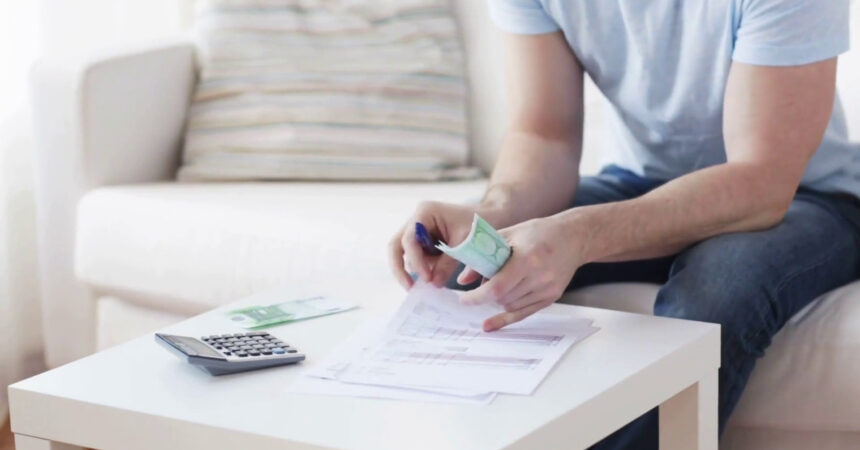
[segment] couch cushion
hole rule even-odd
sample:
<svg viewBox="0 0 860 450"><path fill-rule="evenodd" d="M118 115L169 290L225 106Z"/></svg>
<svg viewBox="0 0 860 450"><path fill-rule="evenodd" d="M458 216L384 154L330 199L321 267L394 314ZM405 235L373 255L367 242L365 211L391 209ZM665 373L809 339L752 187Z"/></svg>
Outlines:
<svg viewBox="0 0 860 450"><path fill-rule="evenodd" d="M90 192L79 205L76 266L79 276L96 287L124 298L134 297L142 306L185 314L215 306L275 285L345 287L362 284L391 293L398 289L387 269L386 242L420 200L466 201L480 196L484 182L459 182L455 183L291 184L161 184L103 188ZM791 429L860 431L860 330L860 282L827 294L800 313L779 334L756 369L733 419L734 425ZM569 296L574 303L649 314L657 286L637 284L615 284L585 288ZM374 303L374 299L360 299L365 305ZM398 295L379 295L380 300Z"/></svg>
<svg viewBox="0 0 860 450"><path fill-rule="evenodd" d="M860 432L860 329L860 281L824 295L794 316L773 341L765 356L757 365L731 421L732 426L803 430ZM654 285L625 283L594 286L582 289L568 296L565 301L570 303L650 314L658 287Z"/></svg>
<svg viewBox="0 0 860 450"><path fill-rule="evenodd" d="M465 57L451 3L446 0L343 2L333 5L327 0L305 0L298 2L247 0L200 0L195 20L200 78L190 109L183 158L178 177L184 180L426 180L475 178L480 171L463 168L469 157Z"/></svg>
<svg viewBox="0 0 860 450"><path fill-rule="evenodd" d="M76 247L76 271L79 277L105 292L183 313L200 311L276 285L319 285L374 280L393 284L387 264L387 242L420 201L430 199L452 202L462 202L478 199L483 191L485 181L442 183L296 183L188 184L170 183L102 188L90 192L79 202Z"/></svg>

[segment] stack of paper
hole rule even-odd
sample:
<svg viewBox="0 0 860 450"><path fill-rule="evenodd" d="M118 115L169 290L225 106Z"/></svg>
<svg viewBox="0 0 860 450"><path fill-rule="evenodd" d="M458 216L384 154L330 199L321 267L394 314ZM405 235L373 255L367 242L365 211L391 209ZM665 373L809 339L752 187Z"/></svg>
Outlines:
<svg viewBox="0 0 860 450"><path fill-rule="evenodd" d="M495 332L482 332L482 321L502 311L493 305L460 305L456 292L420 285L412 288L404 303L390 320L370 322L360 329L322 363L310 369L292 388L294 392L435 401L490 403L497 393L531 394L572 344L584 339L598 330L590 320L543 312Z"/></svg>

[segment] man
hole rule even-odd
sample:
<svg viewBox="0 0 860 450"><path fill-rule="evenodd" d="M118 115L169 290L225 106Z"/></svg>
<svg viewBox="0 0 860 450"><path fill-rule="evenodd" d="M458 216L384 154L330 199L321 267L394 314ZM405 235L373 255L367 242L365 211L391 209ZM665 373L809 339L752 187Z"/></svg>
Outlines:
<svg viewBox="0 0 860 450"><path fill-rule="evenodd" d="M653 311L660 315L722 324L722 367L719 374L720 431L724 427L756 362L786 320L821 294L858 277L860 214L860 148L847 142L842 110L835 98L836 57L848 48L848 0L489 0L493 20L506 32L508 92L513 118L486 194L478 205L422 204L391 244L391 262L396 277L408 288L412 282L405 267L431 282L442 286L458 267L451 258L425 255L413 237L414 222L423 222L433 234L450 244L458 244L468 233L474 211L496 226L512 246L513 256L496 276L462 296L464 302L498 302L506 311L485 321L485 330L495 330L522 319L553 303L571 286L614 281L650 281L662 283ZM612 163L599 176L578 178L582 138L584 73L588 73L610 103L610 139L600 149ZM599 444L607 448L657 448L656 416L653 411ZM463 285L477 281L479 275L466 268L456 280Z"/></svg>

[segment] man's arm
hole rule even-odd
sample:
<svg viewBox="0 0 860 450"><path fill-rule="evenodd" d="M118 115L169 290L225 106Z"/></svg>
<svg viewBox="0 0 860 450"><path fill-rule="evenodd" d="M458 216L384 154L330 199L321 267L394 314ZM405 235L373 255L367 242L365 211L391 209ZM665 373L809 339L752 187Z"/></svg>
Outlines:
<svg viewBox="0 0 860 450"><path fill-rule="evenodd" d="M506 312L488 319L483 326L488 332L519 321L559 299L577 268L589 262L640 259L673 254L694 243L719 234L770 228L780 222L791 203L809 160L819 146L832 113L834 99L836 59L795 67L764 67L735 63L729 78L724 107L724 128L727 162L680 177L638 198L621 202L575 208L543 219L530 220L500 231L514 249L513 255L499 273L478 289L463 294L461 301L468 303L494 301L504 305ZM476 273L469 271L460 276L463 281L474 280Z"/></svg>
<svg viewBox="0 0 860 450"><path fill-rule="evenodd" d="M766 67L734 63L729 77L724 103L724 129L727 163L697 171L672 181L639 198L617 203L579 208L562 217L574 229L586 232L581 247L587 261L607 261L652 258L676 253L691 244L719 234L767 229L780 222L793 199L809 160L820 144L832 113L835 93L836 58L810 65L791 67Z"/></svg>
<svg viewBox="0 0 860 450"><path fill-rule="evenodd" d="M583 126L583 69L560 32L539 35L505 35L507 96L511 113L511 121L485 196L478 210L496 227L506 227L532 218L549 216L568 208L578 185L578 173L581 154Z"/></svg>
<svg viewBox="0 0 860 450"><path fill-rule="evenodd" d="M426 254L416 242L414 230L416 221L424 224L432 235L452 245L458 245L468 235L473 214L477 212L499 229L533 218L549 216L568 208L578 185L578 169L581 152L583 117L583 70L560 32L539 35L507 35L505 43L507 56L507 87L512 119L485 197L479 205L448 205L434 202L422 203L389 244L389 254L392 273L406 289L413 283L408 272L413 270L421 279L440 286L446 284L457 268L457 262L449 257Z"/></svg>

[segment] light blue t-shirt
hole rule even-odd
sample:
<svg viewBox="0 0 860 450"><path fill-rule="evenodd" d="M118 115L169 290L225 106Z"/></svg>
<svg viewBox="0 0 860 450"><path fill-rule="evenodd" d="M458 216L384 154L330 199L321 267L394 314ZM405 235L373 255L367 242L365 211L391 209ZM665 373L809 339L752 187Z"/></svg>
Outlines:
<svg viewBox="0 0 860 450"><path fill-rule="evenodd" d="M606 160L648 178L667 180L726 161L722 127L723 102L726 84L732 61L765 66L787 66L808 64L837 56L849 49L849 0L488 0L492 19L503 30L517 34L538 34L561 31L586 71L610 103L606 147L601 149ZM860 145L848 142L844 113L837 97L832 118L821 146L807 167L802 185L819 191L852 193L860 197Z"/></svg>

